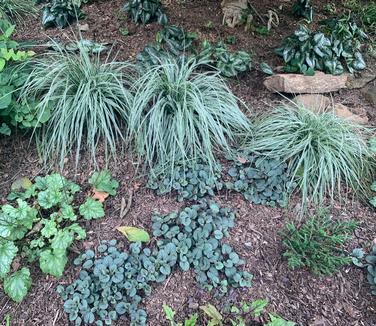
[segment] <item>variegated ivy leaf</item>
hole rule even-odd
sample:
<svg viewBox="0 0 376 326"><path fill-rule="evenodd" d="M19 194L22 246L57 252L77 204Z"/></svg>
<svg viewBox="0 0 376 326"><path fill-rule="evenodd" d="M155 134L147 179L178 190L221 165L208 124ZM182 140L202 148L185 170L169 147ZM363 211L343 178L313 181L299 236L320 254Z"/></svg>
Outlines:
<svg viewBox="0 0 376 326"><path fill-rule="evenodd" d="M7 273L9 273L12 262L17 253L18 250L14 243L11 241L0 239L0 279L6 276Z"/></svg>
<svg viewBox="0 0 376 326"><path fill-rule="evenodd" d="M4 292L13 300L17 302L21 302L26 295L28 291L31 286L31 280L30 273L29 269L24 267L20 270L14 273L8 277L4 279Z"/></svg>
<svg viewBox="0 0 376 326"><path fill-rule="evenodd" d="M102 203L92 198L88 198L85 202L85 203L80 206L79 211L82 216L86 219L88 220L101 218L105 216L105 214Z"/></svg>

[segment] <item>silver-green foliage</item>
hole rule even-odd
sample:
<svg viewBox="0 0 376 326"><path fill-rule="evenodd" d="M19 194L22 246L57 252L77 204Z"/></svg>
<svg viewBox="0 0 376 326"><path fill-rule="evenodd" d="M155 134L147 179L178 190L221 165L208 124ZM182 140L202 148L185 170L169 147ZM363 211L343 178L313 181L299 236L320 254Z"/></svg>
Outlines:
<svg viewBox="0 0 376 326"><path fill-rule="evenodd" d="M202 201L201 203L187 207L179 213L175 212L168 214L164 216L156 215L152 217L153 227L153 235L159 238L158 245L161 249L172 244L176 247L176 252L178 257L177 261L181 269L186 271L193 267L196 274L197 281L205 288L209 289L218 288L223 293L227 292L228 286L239 287L247 287L251 286L252 275L245 271L239 270L244 263L230 245L222 243L221 240L229 234L229 229L233 227L235 215L229 208L220 207L217 203L210 201Z"/></svg>
<svg viewBox="0 0 376 326"><path fill-rule="evenodd" d="M221 175L221 166L216 167L214 176L209 166L199 163L197 164L191 164L185 167L181 166L177 167L176 172L174 173L172 178L168 176L162 176L153 180L149 180L148 185L149 188L156 190L158 195L163 195L173 191L177 192L179 201L188 200L196 200L207 195L214 196L214 191L222 189L222 182L220 181Z"/></svg>
<svg viewBox="0 0 376 326"><path fill-rule="evenodd" d="M321 202L328 196L333 200L335 196L342 197L345 185L355 190L361 192L368 188L366 184L372 175L372 166L371 155L366 143L367 129L337 116L331 112L320 114L301 107L281 107L275 109L271 115L262 120L255 128L254 137L248 147L253 151L262 153L271 157L278 157L287 162L291 173L291 177L301 191L303 204L310 200Z"/></svg>
<svg viewBox="0 0 376 326"><path fill-rule="evenodd" d="M52 108L51 118L45 126L37 131L42 158L46 161L53 158L63 166L65 156L75 151L76 165L80 158L80 151L86 149L91 155L91 159L95 162L95 156L98 145L103 145L106 154L115 156L118 148L118 142L124 140L122 126L127 121L127 109L132 97L131 93L127 90L130 80L131 63L123 62L108 61L102 62L98 56L92 56L82 47L78 54L72 54L59 47L59 51L49 53L32 61L33 68L22 90L24 97L40 98L38 107L41 112Z"/></svg>
<svg viewBox="0 0 376 326"><path fill-rule="evenodd" d="M200 160L213 170L216 160L214 154L215 150L229 152L230 143L234 141L238 132L244 131L250 128L249 122L238 106L238 100L217 73L199 73L195 72L199 64L193 60L182 60L178 62L171 58L166 58L165 62L154 67L144 74L134 85L134 96L130 106L129 119L129 138L133 143L139 155L151 169L152 174L159 172L167 172L173 174L179 164L186 164Z"/></svg>
<svg viewBox="0 0 376 326"><path fill-rule="evenodd" d="M372 250L366 256L364 251L360 248L355 248L352 253L352 260L355 265L359 267L363 267L367 269L367 279L370 286L372 295L376 295L376 245L373 245Z"/></svg>
<svg viewBox="0 0 376 326"><path fill-rule="evenodd" d="M36 16L37 10L32 0L0 0L0 17L1 17L13 23L16 21L20 21L25 15L31 15Z"/></svg>
<svg viewBox="0 0 376 326"><path fill-rule="evenodd" d="M243 194L246 199L257 204L264 204L274 206L278 205L286 207L287 203L289 190L291 189L290 180L287 164L278 158L272 158L265 156L248 155L245 154L241 155L241 159L234 159L234 163L229 169L228 173L231 177L231 181L226 183L226 187L239 192Z"/></svg>

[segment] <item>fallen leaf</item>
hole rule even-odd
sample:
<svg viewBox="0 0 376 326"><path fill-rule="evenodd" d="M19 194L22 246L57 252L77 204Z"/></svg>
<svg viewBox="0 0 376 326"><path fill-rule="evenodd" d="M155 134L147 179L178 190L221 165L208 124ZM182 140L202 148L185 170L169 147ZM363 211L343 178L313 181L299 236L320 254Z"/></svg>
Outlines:
<svg viewBox="0 0 376 326"><path fill-rule="evenodd" d="M12 183L11 188L12 191L16 191L24 189L25 190L31 187L32 185L32 183L29 178L25 177L22 177L16 180Z"/></svg>
<svg viewBox="0 0 376 326"><path fill-rule="evenodd" d="M105 192L97 191L94 187L93 194L92 198L96 199L102 203L106 200L105 199L109 196L109 194Z"/></svg>
<svg viewBox="0 0 376 326"><path fill-rule="evenodd" d="M148 242L150 241L150 237L148 233L144 230L139 228L134 227L120 226L122 227L117 227L116 229L126 236L129 241L134 242Z"/></svg>
<svg viewBox="0 0 376 326"><path fill-rule="evenodd" d="M247 159L243 157L239 156L238 157L238 161L242 164L243 164L247 163Z"/></svg>

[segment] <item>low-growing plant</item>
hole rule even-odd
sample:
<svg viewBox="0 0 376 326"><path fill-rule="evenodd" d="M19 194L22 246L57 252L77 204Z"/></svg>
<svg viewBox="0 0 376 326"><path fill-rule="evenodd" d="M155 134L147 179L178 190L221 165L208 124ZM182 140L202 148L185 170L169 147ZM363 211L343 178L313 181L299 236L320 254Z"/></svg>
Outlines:
<svg viewBox="0 0 376 326"><path fill-rule="evenodd" d="M367 37L365 33L356 24L350 17L327 20L326 22L329 32L315 31L309 30L306 26L300 25L298 30L295 31L293 35L286 38L280 48L276 49L277 54L284 58L285 65L284 70L287 72L298 72L313 76L315 70L320 70L331 74L338 75L344 72L344 66L351 72L364 69L366 65L362 55L360 51L362 43Z"/></svg>
<svg viewBox="0 0 376 326"><path fill-rule="evenodd" d="M198 316L198 314L197 313L193 314L187 319L185 319L184 323L176 322L174 318L175 314L175 312L171 307L166 304L163 304L163 309L166 316L166 319L170 322L170 326L195 326L197 322Z"/></svg>
<svg viewBox="0 0 376 326"><path fill-rule="evenodd" d="M148 182L148 187L157 191L157 195L163 195L172 192L172 191L177 192L179 201L188 200L196 200L207 195L214 196L214 191L222 189L222 182L220 181L221 173L221 167L219 166L215 169L215 173L213 174L209 166L198 163L197 164L177 167L176 171L172 177L163 177L163 175L156 179L150 179Z"/></svg>
<svg viewBox="0 0 376 326"><path fill-rule="evenodd" d="M198 60L203 62L207 65L213 66L215 68L225 77L232 77L236 76L240 73L244 72L250 69L251 65L251 58L249 54L244 51L230 52L222 41L213 45L209 41L204 41L202 45L202 50L197 55Z"/></svg>
<svg viewBox="0 0 376 326"><path fill-rule="evenodd" d="M362 268L366 268L367 270L367 280L370 286L371 291L372 295L376 295L376 245L373 245L372 250L366 255L362 248L358 248L354 249L352 253L352 260L355 265Z"/></svg>
<svg viewBox="0 0 376 326"><path fill-rule="evenodd" d="M161 31L157 33L156 39L158 43L162 44L166 44L168 48L174 55L178 55L182 52L189 50L192 46L193 42L198 38L197 33L189 32L185 32L183 28L176 25L166 25Z"/></svg>
<svg viewBox="0 0 376 326"><path fill-rule="evenodd" d="M366 138L369 131L365 128L343 119L331 112L325 113L316 113L303 107L279 107L269 116L261 120L254 130L253 137L248 146L250 150L275 158L279 158L283 161L288 163L291 179L301 191L303 207L310 201L322 203L328 195L333 201L335 196L342 197L345 192L345 187L349 187L359 194L368 192L367 180L371 179L373 168L370 151L367 146Z"/></svg>
<svg viewBox="0 0 376 326"><path fill-rule="evenodd" d="M292 10L293 14L299 17L304 17L308 22L312 22L313 18L313 8L310 2L310 0L296 0L293 6Z"/></svg>
<svg viewBox="0 0 376 326"><path fill-rule="evenodd" d="M163 10L161 0L130 0L125 4L124 9L135 23L139 23L146 24L154 20L159 21L157 22L163 25L167 23L167 17Z"/></svg>
<svg viewBox="0 0 376 326"><path fill-rule="evenodd" d="M187 270L191 267L195 269L199 283L208 288L220 286L222 291L226 292L228 286L250 286L251 275L239 269L243 262L230 246L220 242L223 236L228 235L228 229L233 225L234 215L228 208L222 208L214 202L203 202L200 204L185 208L182 212L169 214L165 216L157 215L153 216L153 233L157 238L156 246L152 249L147 247L142 248L141 242L131 243L127 252L121 251L117 248L115 240L101 242L96 251L97 258L93 250L89 250L75 259L74 263L81 266L79 277L73 284L66 287L59 286L58 291L65 301L64 309L69 315L69 320L74 321L77 326L83 323L96 323L96 325L109 325L122 315L127 314L130 319L130 325L138 326L146 325L147 316L145 311L138 307L143 297L150 294L152 282L164 282L178 263L183 270ZM170 321L174 323L172 312ZM190 322L195 322L193 317Z"/></svg>
<svg viewBox="0 0 376 326"><path fill-rule="evenodd" d="M286 206L291 188L290 183L290 178L287 163L282 161L278 158L270 158L262 155L258 156L250 154L242 153L239 156L233 159L234 163L228 171L232 181L226 183L226 188L242 193L246 199L256 204L264 204L272 206L280 205L281 206Z"/></svg>
<svg viewBox="0 0 376 326"><path fill-rule="evenodd" d="M374 155L376 155L376 137L372 137L369 142L369 148L370 152ZM371 196L373 197L370 199L370 203L375 209L376 207L376 195L375 196ZM374 193L376 193L376 181L373 181L372 185L371 186L371 191Z"/></svg>
<svg viewBox="0 0 376 326"><path fill-rule="evenodd" d="M146 72L153 68L153 67L161 64L169 60L173 57L175 61L179 59L168 51L164 49L162 44L153 42L155 43L150 43L146 45L142 51L137 55L137 62L140 69Z"/></svg>
<svg viewBox="0 0 376 326"><path fill-rule="evenodd" d="M90 197L81 205L77 207L74 201L75 195L80 189L78 185L69 181L59 174L52 174L45 177L37 177L34 183L27 179L23 180L18 188L7 197L11 201L16 200L16 204L6 204L0 207L0 277L4 283L4 292L15 301L20 302L26 295L31 285L30 269L26 266L38 260L42 272L61 278L68 260L68 251L74 240L83 240L86 236L85 229L79 225L79 217L88 220L104 217L104 209L102 203ZM13 263L21 268L13 271ZM21 191L20 187L27 190Z"/></svg>
<svg viewBox="0 0 376 326"><path fill-rule="evenodd" d="M175 245L177 256L177 262L182 270L186 271L193 267L196 274L196 278L200 285L209 290L216 288L222 293L226 293L229 286L236 287L247 287L251 286L252 275L247 272L239 270L244 263L230 245L222 243L221 240L228 235L229 229L233 227L235 214L228 208L220 207L217 203L204 200L198 204L187 207L179 213L174 212L164 216L156 214L152 218L153 235L158 238L158 246L162 249L166 246Z"/></svg>
<svg viewBox="0 0 376 326"><path fill-rule="evenodd" d="M98 145L103 145L107 160L110 156L115 157L120 141L124 140L122 127L128 119L128 110L132 95L127 88L130 83L133 66L127 62L116 62L109 59L104 62L100 61L99 54L93 56L78 42L79 53L72 53L65 50L56 45L59 51L48 53L32 60L32 69L26 82L22 89L21 96L41 99L37 107L42 113L53 107L53 112L49 121L36 134L41 156L44 162L52 160L63 167L66 156L71 154L75 151L75 162L77 167L80 158L81 150L87 150L91 156L92 161L95 162L95 156Z"/></svg>
<svg viewBox="0 0 376 326"><path fill-rule="evenodd" d="M376 3L370 3L363 6L362 5L359 15L360 15L360 19L367 30L371 33L376 36Z"/></svg>
<svg viewBox="0 0 376 326"><path fill-rule="evenodd" d="M204 73L194 72L201 64L195 61L183 59L179 61L169 58L162 63L147 71L134 85L134 97L130 106L128 130L129 130L128 138L134 145L138 154L150 169L152 177L160 173L164 173L172 178L179 165L195 164L200 161L204 164L209 165L211 172L215 169L216 161L213 151L229 152L231 143L235 140L238 133L250 129L250 123L240 109L238 105L238 100L217 73L208 72Z"/></svg>
<svg viewBox="0 0 376 326"><path fill-rule="evenodd" d="M343 248L346 241L351 239L353 233L357 226L356 222L351 220L347 221L335 221L330 218L325 210L321 210L315 215L309 218L299 227L293 223L288 223L285 228L282 235L285 249L283 256L288 258L288 266L293 269L304 267L308 267L315 275L324 274L330 274L336 272L343 266L351 263L351 258L345 253Z"/></svg>
<svg viewBox="0 0 376 326"><path fill-rule="evenodd" d="M7 20L8 22L15 23L20 21L24 16L29 15L36 16L37 10L32 0L0 0L0 17Z"/></svg>
<svg viewBox="0 0 376 326"><path fill-rule="evenodd" d="M43 27L52 27L56 26L62 28L66 27L72 22L79 19L81 19L86 15L80 10L81 1L75 0L50 0L43 8L42 21Z"/></svg>

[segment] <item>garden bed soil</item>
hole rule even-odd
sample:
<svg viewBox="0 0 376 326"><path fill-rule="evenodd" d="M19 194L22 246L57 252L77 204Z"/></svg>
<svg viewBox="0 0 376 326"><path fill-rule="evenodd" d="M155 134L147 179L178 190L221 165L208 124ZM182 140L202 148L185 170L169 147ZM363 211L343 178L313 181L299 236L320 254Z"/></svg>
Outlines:
<svg viewBox="0 0 376 326"><path fill-rule="evenodd" d="M314 276L304 269L293 271L288 269L286 260L282 258L281 231L286 222L298 220L299 198L293 198L288 209L274 208L250 204L239 195L222 191L215 199L219 202L236 210L235 226L225 240L232 245L246 262L245 269L254 275L253 286L248 289L233 289L223 298L215 297L198 287L193 273L175 271L165 283L154 286L151 296L144 299L143 305L148 314L149 325L168 325L163 315L162 304L167 303L177 311L177 320L182 320L190 314L196 312L199 306L212 303L221 311L232 301L239 302L243 300L267 299L271 302L268 311L276 313L301 325L327 326L376 325L376 300L371 295L363 271L353 266L346 267L334 275L322 277ZM157 197L151 190L145 188L143 180L135 178L135 163L125 155L123 159L111 163L109 167L114 176L120 183L118 194L106 201L106 218L86 223L88 238L74 249L78 251L96 246L100 240L116 238L125 243L124 238L114 229L121 225L136 226L151 230L151 217L154 212L167 213L183 206L172 196ZM191 31L199 32L200 39L217 40L233 34L238 42L232 48L251 51L255 62L266 62L273 66L282 64L272 51L279 43L296 28L297 20L289 14L290 1L274 1L252 2L260 14L269 9L277 9L280 4L287 8L280 15L281 25L268 37L248 34L241 27L233 29L221 25L221 14L219 1L205 1L172 2L167 5L167 14L172 23L176 23ZM56 292L56 286L70 284L79 272L70 264L60 280L44 275L37 269L32 271L33 285L29 294L21 304L14 303L0 291L0 323L5 323L5 316L10 315L12 325L69 325L67 317L63 310L63 302ZM81 24L89 24L89 32L82 32L83 37L100 42L111 43L119 60L133 58L149 41L153 40L160 25L137 26L126 20L120 13L123 0L109 1L96 1L84 7L87 17ZM0 143L0 204L4 203L13 181L22 176L34 177L48 172L41 165L34 145L22 133L10 138L1 138ZM262 84L265 75L256 69L231 81L230 87L251 109L253 114L265 114L282 98L265 90ZM359 222L354 238L347 246L349 251L355 247L369 247L376 234L375 213L364 204L348 200L337 204L332 211L334 218L343 220L354 219ZM17 40L34 40L43 44L49 38L68 40L70 31L54 29L44 31L37 19L25 20L25 25L18 29ZM376 109L366 102L359 90L343 90L333 95L334 100L344 104L356 112L357 108L365 109L371 123L376 125ZM84 158L77 171L69 160L62 174L80 184L84 192L88 192L87 183L88 176L95 170ZM132 207L124 219L119 218L122 198L127 199L132 192ZM326 1L316 1L316 15L324 18L322 8ZM122 36L118 28L128 26L130 36ZM129 325L127 319L121 319L115 325ZM103 156L99 155L98 165L104 167ZM209 21L213 22L214 28L205 27ZM201 318L199 325L206 325ZM336 0L337 8L340 8L340 2ZM372 59L369 67L374 67ZM72 259L76 254L72 252Z"/></svg>

